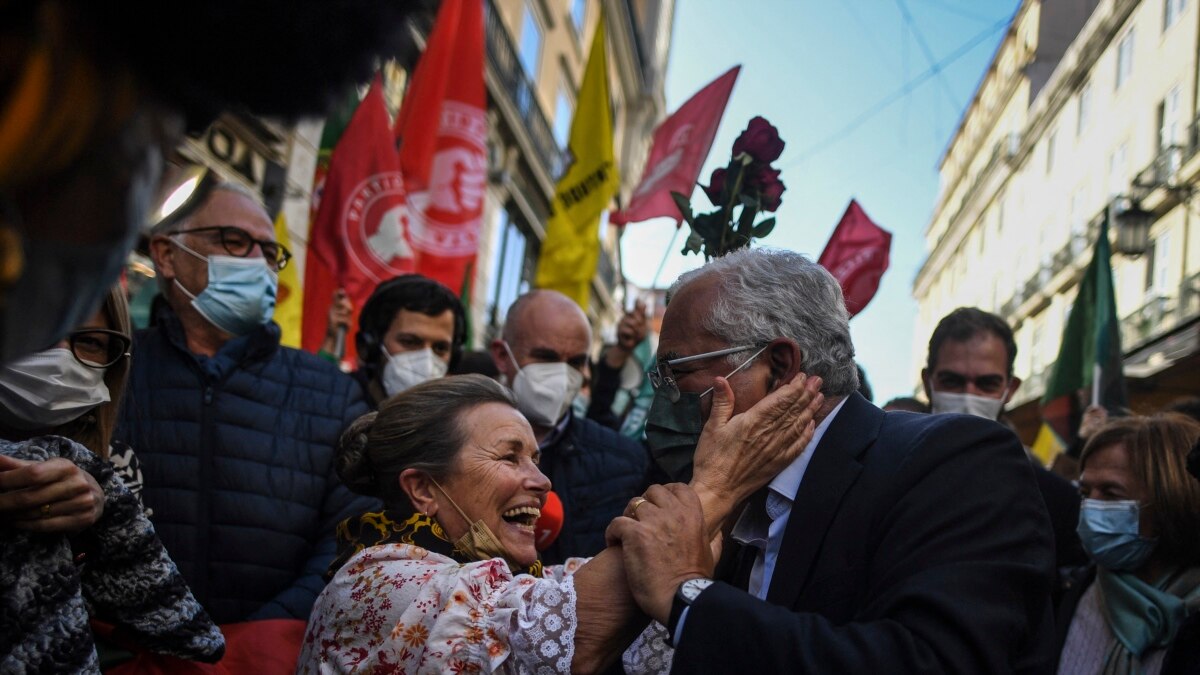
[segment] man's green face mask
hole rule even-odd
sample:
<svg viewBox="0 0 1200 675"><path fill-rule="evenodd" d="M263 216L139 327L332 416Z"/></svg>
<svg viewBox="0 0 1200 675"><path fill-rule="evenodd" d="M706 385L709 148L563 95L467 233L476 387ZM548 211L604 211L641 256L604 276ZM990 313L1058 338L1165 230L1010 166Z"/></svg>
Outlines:
<svg viewBox="0 0 1200 675"><path fill-rule="evenodd" d="M758 347L758 351L728 374L727 379L747 367L766 349L766 345L749 345L668 360L662 360L647 374L656 393L647 415L645 434L652 457L661 470L674 482L687 482L691 480L693 458L704 424L701 409L702 398L713 393L713 386L701 393L680 392L670 369L673 365L747 351Z"/></svg>

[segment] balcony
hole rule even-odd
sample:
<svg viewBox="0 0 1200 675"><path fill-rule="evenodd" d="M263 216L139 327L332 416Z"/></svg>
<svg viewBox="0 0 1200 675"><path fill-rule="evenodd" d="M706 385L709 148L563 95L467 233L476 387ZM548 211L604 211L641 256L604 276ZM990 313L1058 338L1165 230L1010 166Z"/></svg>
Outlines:
<svg viewBox="0 0 1200 675"><path fill-rule="evenodd" d="M485 30L488 64L499 85L499 89L506 94L509 102L518 116L534 152L530 164L536 163L551 183L561 175L564 165L563 154L556 141L551 127L537 100L534 85L529 80L519 59L518 54L500 17L494 0L488 0L485 6Z"/></svg>
<svg viewBox="0 0 1200 675"><path fill-rule="evenodd" d="M1150 298L1146 303L1121 319L1122 350L1128 353L1171 332L1178 327L1200 317L1200 273L1195 273L1184 280L1176 296L1161 295Z"/></svg>

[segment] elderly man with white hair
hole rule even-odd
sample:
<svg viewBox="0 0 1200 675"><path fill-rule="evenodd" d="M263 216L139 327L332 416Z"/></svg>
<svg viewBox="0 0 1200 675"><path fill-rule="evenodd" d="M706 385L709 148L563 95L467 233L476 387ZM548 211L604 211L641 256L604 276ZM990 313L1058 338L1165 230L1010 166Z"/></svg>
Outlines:
<svg viewBox="0 0 1200 675"><path fill-rule="evenodd" d="M357 383L320 357L280 345L280 327L272 322L278 270L287 265L291 254L275 240L273 223L254 194L232 183L218 186L191 216L163 226L151 238L151 252L166 303L155 315L155 324L137 334L126 402L116 436L136 449L144 469L144 503L153 511L156 530L200 602L217 623L280 618L307 619L335 551L334 530L340 520L374 507L377 502L351 494L336 478L333 455L342 429L368 410Z"/></svg>
<svg viewBox="0 0 1200 675"><path fill-rule="evenodd" d="M1051 606L1054 552L1048 517L1020 442L998 423L966 415L925 415L881 411L856 393L857 377L842 292L830 273L801 255L784 251L743 249L682 276L671 289L652 379L657 391L646 428L653 451L683 467L712 408L714 388L733 391L735 413L743 411L801 373L822 378L825 402L815 418L816 430L804 453L748 502L724 541L723 555L714 567L703 532L683 502L664 499L661 491L650 490L609 527L609 540L620 543L631 590L642 611L667 626L676 648L672 673L781 672L810 673L1043 673L1053 662Z"/></svg>

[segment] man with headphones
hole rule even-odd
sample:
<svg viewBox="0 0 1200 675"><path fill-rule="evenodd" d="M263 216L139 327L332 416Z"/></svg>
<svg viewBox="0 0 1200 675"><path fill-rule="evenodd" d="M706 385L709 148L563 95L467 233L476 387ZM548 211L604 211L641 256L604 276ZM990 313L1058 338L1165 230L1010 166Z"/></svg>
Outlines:
<svg viewBox="0 0 1200 675"><path fill-rule="evenodd" d="M406 274L383 282L376 288L363 306L355 339L359 367L351 375L360 385L373 409L385 399L417 384L444 376L460 359L465 339L465 314L461 301L451 290L439 282L417 274ZM335 314L340 303L350 304L343 293L340 298L335 297L334 309L331 313L330 330L337 333Z"/></svg>

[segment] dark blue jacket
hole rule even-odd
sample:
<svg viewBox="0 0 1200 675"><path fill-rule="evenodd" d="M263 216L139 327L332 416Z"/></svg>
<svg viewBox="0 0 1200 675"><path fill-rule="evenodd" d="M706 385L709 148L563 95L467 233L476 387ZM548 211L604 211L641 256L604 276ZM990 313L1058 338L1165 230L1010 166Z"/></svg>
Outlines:
<svg viewBox="0 0 1200 675"><path fill-rule="evenodd" d="M213 358L196 355L187 350L182 326L174 314L166 310L157 317L158 325L137 333L129 384L116 437L136 448L145 475L144 500L161 539L199 601L217 623L270 618L306 618L323 584L321 576L334 556L334 528L340 520L378 506L374 500L353 495L335 478L334 455L341 430L367 410L358 386L333 365L313 355L279 345L280 328L273 323L227 342Z"/></svg>
<svg viewBox="0 0 1200 675"><path fill-rule="evenodd" d="M611 521L622 513L630 499L642 492L648 465L648 453L643 445L589 419L576 417L572 412L567 427L558 439L542 449L540 468L551 479L552 487L563 503L564 521L559 538L540 555L545 564L559 564L569 557L594 556L605 548L605 531Z"/></svg>

